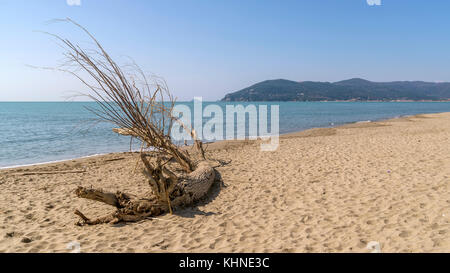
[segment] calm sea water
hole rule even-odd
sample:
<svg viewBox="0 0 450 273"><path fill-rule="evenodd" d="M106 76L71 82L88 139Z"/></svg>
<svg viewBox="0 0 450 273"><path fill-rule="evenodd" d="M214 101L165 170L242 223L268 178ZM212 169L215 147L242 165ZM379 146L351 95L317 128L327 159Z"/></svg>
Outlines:
<svg viewBox="0 0 450 273"><path fill-rule="evenodd" d="M94 115L84 108L87 106L96 106L91 102L0 102L0 167L4 167L40 163L105 153L126 151L130 151L130 139L116 134L111 131L112 125L96 121ZM375 120L421 113L450 112L450 102L280 102L276 103L255 103L259 104L278 104L280 111L280 133L287 133L315 127L329 127L351 122ZM218 103L225 110L225 105L230 103ZM139 149L136 142L131 149ZM193 103L185 103L191 107ZM203 103L204 107L210 103Z"/></svg>

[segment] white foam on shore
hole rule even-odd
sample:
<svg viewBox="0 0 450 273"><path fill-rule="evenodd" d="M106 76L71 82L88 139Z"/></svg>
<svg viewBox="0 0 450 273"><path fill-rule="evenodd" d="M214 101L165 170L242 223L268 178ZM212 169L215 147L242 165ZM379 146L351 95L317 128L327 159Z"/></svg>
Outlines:
<svg viewBox="0 0 450 273"><path fill-rule="evenodd" d="M121 151L111 152L94 154L90 155L77 157L73 158L65 159L50 161L36 163L32 163L19 165L6 166L0 167L0 170L16 168L25 167L29 167L37 165L43 165L47 164L58 163L62 162L75 160L80 159L88 158L92 157L105 155L117 153L132 152L138 152L141 150L136 149L135 150Z"/></svg>
<svg viewBox="0 0 450 273"><path fill-rule="evenodd" d="M36 163L34 163L19 165L8 166L0 167L0 170L16 168L25 167L29 167L37 165L43 165L47 164L58 163L62 162L75 160L80 159L87 158L104 155L111 154L109 153L102 153L100 154L96 154L85 156L78 157L74 158L57 160L44 162Z"/></svg>

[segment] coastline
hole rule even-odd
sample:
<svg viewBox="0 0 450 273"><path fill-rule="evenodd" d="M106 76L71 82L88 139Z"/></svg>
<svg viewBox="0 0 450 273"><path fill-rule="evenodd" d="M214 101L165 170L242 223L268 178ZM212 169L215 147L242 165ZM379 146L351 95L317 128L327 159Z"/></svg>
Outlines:
<svg viewBox="0 0 450 273"><path fill-rule="evenodd" d="M320 127L314 127L302 130L296 131L296 130L280 134L280 138L294 134L294 135L303 133L308 134L307 130L308 131L315 131L319 129L330 128L338 128L343 126L347 126L353 124L365 123L389 121L391 120L412 117L419 115L432 114L439 114L450 113L450 112L438 112L434 113L420 113L412 115L405 115L386 118L377 119L371 120L363 120L343 123L335 125L326 126ZM139 152L136 150L134 151L112 152L102 153L64 159L47 161L34 163L16 165L0 167L0 175L1 171L19 168L32 167L42 165L48 165L52 164L63 163L73 161L80 160L93 157L100 157L110 155L120 154L127 153L132 153ZM218 143L222 142L229 143L229 140L218 140L220 141L209 142L204 144L210 145L214 143ZM233 140L230 142L249 142L250 140L244 139L246 140ZM348 102L346 101L329 101L332 102ZM323 102L329 102L327 101L320 101ZM408 100L404 102L409 102ZM446 100L442 102L447 102ZM214 144L217 145L221 144Z"/></svg>
<svg viewBox="0 0 450 273"><path fill-rule="evenodd" d="M105 225L79 227L74 225L78 218L72 213L77 208L91 218L110 213L114 208L97 202L76 198L73 192L78 186L101 188L107 191L122 191L137 194L149 188L139 168L135 170L139 157L137 153L116 153L62 162L0 170L0 189L2 196L0 203L0 252L69 252L65 246L74 241L81 243L81 252L370 252L366 245L371 241L380 242L382 252L450 252L450 208L449 201L450 157L450 113L422 114L373 122L352 123L330 128L316 128L280 136L279 150L270 153L259 151L259 140L223 141L208 144L207 157L231 163L218 167L225 186L214 185L208 198L191 207L175 211L174 215L166 215L131 224Z"/></svg>

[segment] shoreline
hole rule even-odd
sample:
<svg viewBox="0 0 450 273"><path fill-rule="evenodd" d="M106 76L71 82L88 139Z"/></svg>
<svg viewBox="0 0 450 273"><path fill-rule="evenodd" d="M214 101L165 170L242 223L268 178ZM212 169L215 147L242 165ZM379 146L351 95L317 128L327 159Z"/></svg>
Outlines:
<svg viewBox="0 0 450 273"><path fill-rule="evenodd" d="M441 114L450 113L450 112L437 112L435 113L421 113L410 115L397 116L393 117L385 118L370 120L364 120L344 123L340 124L321 127L314 127L302 130L283 133L279 135L280 139L284 136L294 135L304 133L310 130L313 130L329 128L337 128L353 124L367 123L382 122L397 119L412 117L419 115L434 114ZM128 153L134 153L139 151L137 150L133 151L112 152L96 154L64 159L47 161L43 162L24 164L0 167L0 172L4 170L9 170L13 169L30 167L55 164L85 159L88 158L119 154ZM241 139L236 140L220 140L211 142L207 142L203 144L210 145L215 143L228 142L234 142L251 141L255 140Z"/></svg>
<svg viewBox="0 0 450 273"><path fill-rule="evenodd" d="M150 189L137 153L116 153L44 165L0 170L0 223L0 252L70 252L65 247L72 241L80 242L81 252L259 252L369 252L368 243L374 241L380 244L382 252L450 252L450 206L448 202L450 189L450 112L435 114L421 114L373 122L352 123L330 128L315 128L281 136L278 150L271 152L260 151L260 140L222 141L209 144L206 150L207 158L226 163L216 167L224 184L215 183L206 197L194 206L175 210L173 215L167 214L135 223L78 227L74 224L79 220L73 212L76 208L92 219L113 213L114 208L103 203L77 198L73 191L80 186L98 188L108 192L120 191L139 196Z"/></svg>

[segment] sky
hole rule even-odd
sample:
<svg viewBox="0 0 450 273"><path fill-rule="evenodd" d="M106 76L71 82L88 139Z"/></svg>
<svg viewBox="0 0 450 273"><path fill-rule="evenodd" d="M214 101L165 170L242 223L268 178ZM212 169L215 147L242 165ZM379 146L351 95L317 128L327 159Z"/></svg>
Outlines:
<svg viewBox="0 0 450 273"><path fill-rule="evenodd" d="M358 77L374 81L417 80L442 82L450 79L450 1L400 0L287 0L280 1L244 0L34 0L0 0L0 101L61 101L72 99L75 92L87 92L86 88L74 77L60 72L44 70L31 67L56 66L62 59L63 51L51 37L39 31L46 31L60 35L90 49L93 45L77 28L65 23L48 23L53 19L69 17L85 27L97 38L118 63L126 64L131 57L146 73L157 75L164 78L173 94L181 101L191 100L196 96L211 101L220 99L227 93L236 91L264 80L281 78L297 81L336 81ZM380 1L380 6L367 3Z"/></svg>

